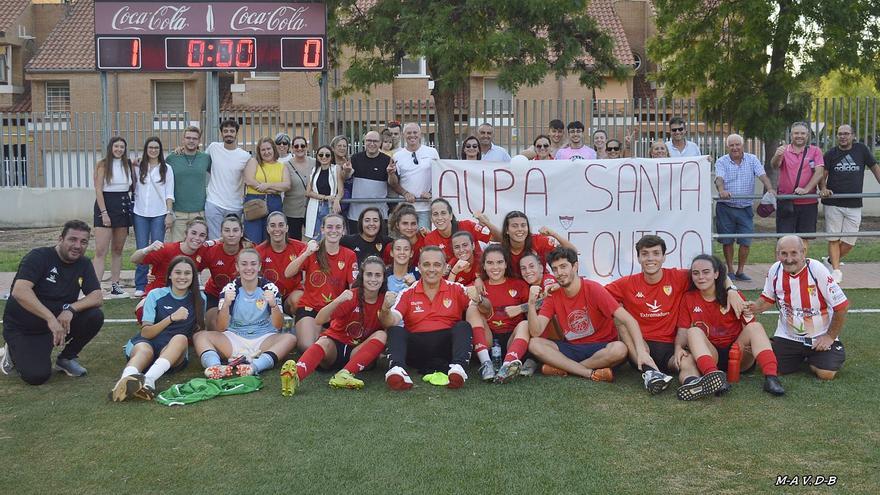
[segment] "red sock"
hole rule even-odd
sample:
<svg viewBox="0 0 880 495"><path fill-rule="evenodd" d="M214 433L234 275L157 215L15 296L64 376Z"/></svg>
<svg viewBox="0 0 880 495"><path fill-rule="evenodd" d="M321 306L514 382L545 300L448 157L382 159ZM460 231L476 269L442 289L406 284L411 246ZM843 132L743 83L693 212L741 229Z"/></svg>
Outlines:
<svg viewBox="0 0 880 495"><path fill-rule="evenodd" d="M526 352L528 347L528 343L525 339L519 338L515 338L508 347L508 352L505 356L504 363L510 362L514 360L522 360Z"/></svg>
<svg viewBox="0 0 880 495"><path fill-rule="evenodd" d="M765 349L756 356L756 360L761 368L762 371L765 376L777 376L778 372L777 365L778 367L777 358L771 349Z"/></svg>
<svg viewBox="0 0 880 495"><path fill-rule="evenodd" d="M713 371L718 371L716 363L712 356L707 354L697 357L696 362L698 368L701 374L705 375Z"/></svg>
<svg viewBox="0 0 880 495"><path fill-rule="evenodd" d="M375 361L379 355L385 348L385 344L377 339L371 339L363 345L349 361L344 368L353 374L357 374Z"/></svg>
<svg viewBox="0 0 880 495"><path fill-rule="evenodd" d="M325 357L325 351L319 344L313 344L305 351L297 362L297 371L300 381L304 379L313 372L314 372L317 366Z"/></svg>
<svg viewBox="0 0 880 495"><path fill-rule="evenodd" d="M475 353L477 353L484 350L488 351L488 344L485 333L485 328L481 326L476 326L472 328L472 341Z"/></svg>

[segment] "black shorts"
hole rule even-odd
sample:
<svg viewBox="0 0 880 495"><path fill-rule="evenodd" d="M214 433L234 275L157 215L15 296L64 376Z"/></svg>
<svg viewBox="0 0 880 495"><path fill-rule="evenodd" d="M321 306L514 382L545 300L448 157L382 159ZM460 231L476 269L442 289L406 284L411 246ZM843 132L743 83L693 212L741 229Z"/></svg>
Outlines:
<svg viewBox="0 0 880 495"><path fill-rule="evenodd" d="M660 371L667 374L671 374L676 370L668 365L673 358L675 350L674 344L662 342L646 340L650 356L657 365ZM630 359L630 364L632 368L637 369L637 364Z"/></svg>
<svg viewBox="0 0 880 495"><path fill-rule="evenodd" d="M205 292L206 302L206 311L210 309L219 308L219 297L206 293Z"/></svg>
<svg viewBox="0 0 880 495"><path fill-rule="evenodd" d="M729 354L731 346L723 347L719 347L712 344L715 348L718 355L717 367L724 372L728 371L729 358ZM754 370L756 366L757 361L753 359L749 367L745 369L740 368L740 373L748 373Z"/></svg>
<svg viewBox="0 0 880 495"><path fill-rule="evenodd" d="M107 212L110 219L110 225L104 225L101 216L100 210L96 200L94 204L93 219L94 227L122 228L126 228L133 225L133 207L131 197L128 192L103 192L104 201Z"/></svg>
<svg viewBox="0 0 880 495"><path fill-rule="evenodd" d="M779 337L774 337L771 342L773 351L778 361L778 370L780 374L792 373L800 370L805 360L809 365L822 370L836 371L841 368L845 360L845 350L842 342L836 340L828 351L816 351L797 341Z"/></svg>
<svg viewBox="0 0 880 495"><path fill-rule="evenodd" d="M304 318L315 318L319 312L316 310L308 310L302 307L298 307L295 312L295 320L298 321Z"/></svg>
<svg viewBox="0 0 880 495"><path fill-rule="evenodd" d="M780 210L777 210L776 229L777 233L798 233L811 234L816 232L818 213L818 203L811 204L794 204L793 214L789 216L780 216ZM805 239L814 239L810 237L802 236Z"/></svg>

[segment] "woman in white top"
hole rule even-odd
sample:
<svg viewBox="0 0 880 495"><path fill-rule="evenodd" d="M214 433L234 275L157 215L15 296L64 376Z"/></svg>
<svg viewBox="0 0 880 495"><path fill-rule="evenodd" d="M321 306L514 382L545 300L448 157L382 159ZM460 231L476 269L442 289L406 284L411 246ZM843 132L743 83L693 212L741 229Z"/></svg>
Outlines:
<svg viewBox="0 0 880 495"><path fill-rule="evenodd" d="M332 163L333 151L329 146L323 145L316 152L317 163L306 187L306 196L309 200L306 213L305 235L310 239L320 240L320 227L323 217L330 213L341 213L340 201L343 195L343 180L340 168Z"/></svg>
<svg viewBox="0 0 880 495"><path fill-rule="evenodd" d="M174 198L174 177L172 168L166 164L163 147L159 137L148 137L144 144L144 154L136 168L137 175L134 186L134 227L137 249L142 249L156 241L164 241L166 231L173 225L174 219L173 206ZM147 283L148 265L139 264L135 271L135 297L142 297Z"/></svg>
<svg viewBox="0 0 880 495"><path fill-rule="evenodd" d="M121 137L117 136L110 139L104 157L96 164L93 179L96 195L94 210L95 240L96 249L93 263L98 280L102 280L105 269L105 259L109 249L111 253L111 288L106 297L129 297L119 284L123 250L128 233L128 227L132 225L132 207L130 193L132 182L131 162L128 157L127 142Z"/></svg>

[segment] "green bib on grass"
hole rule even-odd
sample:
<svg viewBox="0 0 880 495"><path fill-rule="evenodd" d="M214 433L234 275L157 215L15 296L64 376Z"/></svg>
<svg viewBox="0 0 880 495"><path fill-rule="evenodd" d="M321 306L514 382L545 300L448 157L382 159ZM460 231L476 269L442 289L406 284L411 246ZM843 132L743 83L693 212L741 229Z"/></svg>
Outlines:
<svg viewBox="0 0 880 495"><path fill-rule="evenodd" d="M246 376L242 377L213 380L205 378L195 378L185 383L174 385L157 395L156 402L168 406L189 404L210 399L218 396L233 395L255 392L263 386L262 379L257 376Z"/></svg>

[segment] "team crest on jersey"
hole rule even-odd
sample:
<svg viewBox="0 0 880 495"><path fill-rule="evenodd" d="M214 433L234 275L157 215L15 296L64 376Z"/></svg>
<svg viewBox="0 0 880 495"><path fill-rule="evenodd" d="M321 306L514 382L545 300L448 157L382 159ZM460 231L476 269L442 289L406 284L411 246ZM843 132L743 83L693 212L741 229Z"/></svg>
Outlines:
<svg viewBox="0 0 880 495"><path fill-rule="evenodd" d="M489 228L486 226L481 226L480 231L480 233L484 234L489 234L490 232Z"/></svg>
<svg viewBox="0 0 880 495"><path fill-rule="evenodd" d="M810 296L814 296L816 293L816 286L814 285L809 285L807 289Z"/></svg>
<svg viewBox="0 0 880 495"><path fill-rule="evenodd" d="M266 303L265 299L261 298L259 300L258 298L255 302L256 307L260 310L262 310L266 307Z"/></svg>
<svg viewBox="0 0 880 495"><path fill-rule="evenodd" d="M672 286L670 285L665 285L663 288L663 292L668 296L672 294L673 290Z"/></svg>
<svg viewBox="0 0 880 495"><path fill-rule="evenodd" d="M374 246L377 252L382 250L382 244L380 243L376 243Z"/></svg>
<svg viewBox="0 0 880 495"><path fill-rule="evenodd" d="M294 258L294 255L292 254L290 256L289 254L289 259L291 262Z"/></svg>
<svg viewBox="0 0 880 495"><path fill-rule="evenodd" d="M569 230L572 225L574 220L574 216L566 216L560 215L559 218L560 223L565 230Z"/></svg>
<svg viewBox="0 0 880 495"><path fill-rule="evenodd" d="M78 284L81 288L83 281L83 277L79 277L78 280Z"/></svg>
<svg viewBox="0 0 880 495"><path fill-rule="evenodd" d="M344 261L340 261L337 263L340 270L344 269L345 265L345 263Z"/></svg>
<svg viewBox="0 0 880 495"><path fill-rule="evenodd" d="M442 303L444 307L448 309L450 308L452 304L452 300L448 298L445 298Z"/></svg>
<svg viewBox="0 0 880 495"><path fill-rule="evenodd" d="M196 263L201 263L202 261L202 257L199 255L198 254L195 258Z"/></svg>
<svg viewBox="0 0 880 495"><path fill-rule="evenodd" d="M511 297L516 297L518 291L514 289L510 289L508 292Z"/></svg>

